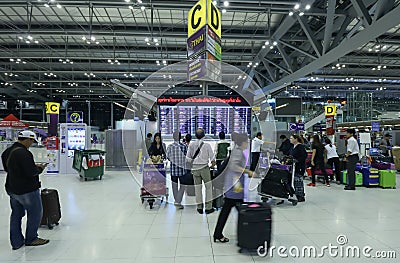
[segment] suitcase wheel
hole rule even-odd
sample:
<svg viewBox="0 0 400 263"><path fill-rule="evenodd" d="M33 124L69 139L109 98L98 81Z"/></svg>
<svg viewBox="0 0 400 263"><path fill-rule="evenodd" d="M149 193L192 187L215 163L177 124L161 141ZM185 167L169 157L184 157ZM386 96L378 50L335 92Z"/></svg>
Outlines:
<svg viewBox="0 0 400 263"><path fill-rule="evenodd" d="M141 198L141 202L143 205L144 202L144 198Z"/></svg>
<svg viewBox="0 0 400 263"><path fill-rule="evenodd" d="M83 179L86 181L88 181L88 179L86 178Z"/></svg>
<svg viewBox="0 0 400 263"><path fill-rule="evenodd" d="M299 203L298 202L297 200L293 200L292 203L293 206L295 206Z"/></svg>

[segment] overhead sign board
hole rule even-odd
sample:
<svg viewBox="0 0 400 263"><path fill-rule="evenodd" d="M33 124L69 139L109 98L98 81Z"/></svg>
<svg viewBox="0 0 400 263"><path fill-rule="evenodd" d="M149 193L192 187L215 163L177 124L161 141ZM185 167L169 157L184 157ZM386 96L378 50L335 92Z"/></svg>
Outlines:
<svg viewBox="0 0 400 263"><path fill-rule="evenodd" d="M207 20L207 0L200 0L191 8L188 14L188 38L189 38L200 29L206 25L207 23L206 18Z"/></svg>
<svg viewBox="0 0 400 263"><path fill-rule="evenodd" d="M46 110L46 114L59 114L60 104L61 103L51 102L46 102L45 104Z"/></svg>
<svg viewBox="0 0 400 263"><path fill-rule="evenodd" d="M195 33L190 37L188 38L187 42L187 46L188 58L190 58L196 56L202 52L204 52L206 47L206 28L205 26Z"/></svg>
<svg viewBox="0 0 400 263"><path fill-rule="evenodd" d="M288 123L288 131L304 131L305 129L304 123Z"/></svg>
<svg viewBox="0 0 400 263"><path fill-rule="evenodd" d="M68 112L67 124L68 123L83 123L83 112L79 111L77 112Z"/></svg>
<svg viewBox="0 0 400 263"><path fill-rule="evenodd" d="M218 9L213 3L213 1L209 0L208 1L208 9L207 11L208 15L208 19L207 23L210 29L211 28L217 34L220 39L221 37L221 25L222 21L221 17L221 13Z"/></svg>
<svg viewBox="0 0 400 263"><path fill-rule="evenodd" d="M336 115L337 107L338 106L330 105L329 106L325 106L325 115L328 116Z"/></svg>
<svg viewBox="0 0 400 263"><path fill-rule="evenodd" d="M370 130L373 132L379 132L380 130L380 122L371 122L372 129Z"/></svg>

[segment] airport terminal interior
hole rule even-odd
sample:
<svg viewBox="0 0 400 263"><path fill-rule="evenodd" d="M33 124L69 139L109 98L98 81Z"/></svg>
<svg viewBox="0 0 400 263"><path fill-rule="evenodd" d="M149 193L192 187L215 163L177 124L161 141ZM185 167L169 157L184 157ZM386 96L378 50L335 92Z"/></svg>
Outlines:
<svg viewBox="0 0 400 263"><path fill-rule="evenodd" d="M160 263L207 262L219 263L278 262L400 262L400 192L400 0L184 0L1 0L0 5L0 207L0 262L116 262ZM26 213L22 220L22 235L33 213L28 207L32 199L22 200L26 193L17 193L10 183L22 179L26 188L34 178L42 183L34 192L41 197L42 218L38 231L39 237L50 242L39 245L35 242L13 245L10 236L10 218L18 203ZM17 141L33 143L28 149L34 157L22 159L9 149ZM221 236L215 236L224 216L231 209ZM33 164L39 172L25 172Z"/></svg>

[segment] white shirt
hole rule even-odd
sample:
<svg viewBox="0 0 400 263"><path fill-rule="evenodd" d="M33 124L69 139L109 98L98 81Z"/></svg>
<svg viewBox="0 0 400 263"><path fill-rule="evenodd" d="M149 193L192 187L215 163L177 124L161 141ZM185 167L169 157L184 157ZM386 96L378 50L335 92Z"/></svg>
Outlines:
<svg viewBox="0 0 400 263"><path fill-rule="evenodd" d="M257 152L257 153L261 152L261 148L264 143L264 142L257 137L255 137L252 141L252 145L251 150L252 148L251 152Z"/></svg>
<svg viewBox="0 0 400 263"><path fill-rule="evenodd" d="M359 151L359 146L357 141L354 137L350 137L347 141L347 152L351 152L351 154L349 155L359 154L360 150Z"/></svg>
<svg viewBox="0 0 400 263"><path fill-rule="evenodd" d="M202 146L198 155L193 162L193 165L208 165L209 161L215 161L215 157L212 148L209 143L204 142ZM195 153L203 140L196 140L198 141L191 142L189 145L187 154L187 158L192 159Z"/></svg>
<svg viewBox="0 0 400 263"><path fill-rule="evenodd" d="M328 143L325 147L325 148L327 151L327 159L336 158L334 157L339 157L336 150L336 146L332 144L332 148Z"/></svg>

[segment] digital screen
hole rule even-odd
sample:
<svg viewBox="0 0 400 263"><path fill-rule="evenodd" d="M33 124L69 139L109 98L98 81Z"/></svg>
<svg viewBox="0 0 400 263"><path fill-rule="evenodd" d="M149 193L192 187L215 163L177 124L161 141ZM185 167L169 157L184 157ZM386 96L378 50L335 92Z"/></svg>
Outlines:
<svg viewBox="0 0 400 263"><path fill-rule="evenodd" d="M86 141L86 132L85 128L68 128L68 149L69 151L78 150L83 150L85 149Z"/></svg>
<svg viewBox="0 0 400 263"><path fill-rule="evenodd" d="M302 102L301 98L276 98L276 111L275 115L284 116L302 115Z"/></svg>
<svg viewBox="0 0 400 263"><path fill-rule="evenodd" d="M217 136L222 131L229 135L233 132L244 133L249 133L251 124L251 107L227 107L219 106L221 107L213 106L209 107L201 106L160 106L160 129L162 134L171 135L176 129L180 130L181 134L194 134L197 128L203 128L206 134L212 136Z"/></svg>

